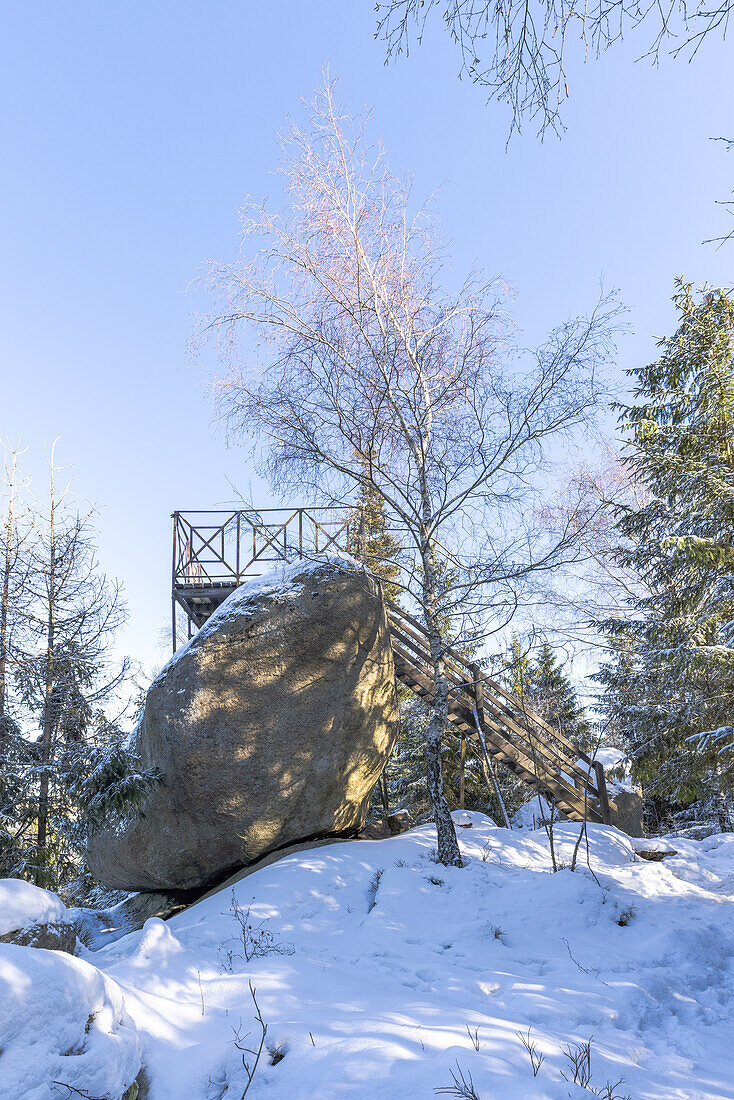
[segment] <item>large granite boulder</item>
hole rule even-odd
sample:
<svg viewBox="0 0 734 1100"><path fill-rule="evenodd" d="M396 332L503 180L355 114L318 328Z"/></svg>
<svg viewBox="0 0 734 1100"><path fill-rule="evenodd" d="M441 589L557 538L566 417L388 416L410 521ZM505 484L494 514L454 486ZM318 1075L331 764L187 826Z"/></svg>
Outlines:
<svg viewBox="0 0 734 1100"><path fill-rule="evenodd" d="M128 890L188 889L200 886L287 844L314 837L355 832L364 825L369 796L391 749L398 725L392 654L384 604L379 584L365 568L348 558L323 556L315 561L301 561L243 585L224 602L189 643L176 653L151 686L134 745L146 768L159 768L164 780L150 794L142 815L117 832L99 832L90 839L89 861L92 872L106 886Z"/></svg>

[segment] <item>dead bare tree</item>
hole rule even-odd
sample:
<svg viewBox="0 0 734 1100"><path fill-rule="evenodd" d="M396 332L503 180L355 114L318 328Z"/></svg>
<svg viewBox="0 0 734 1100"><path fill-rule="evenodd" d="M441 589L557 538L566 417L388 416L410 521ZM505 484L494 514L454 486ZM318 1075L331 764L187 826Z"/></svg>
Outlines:
<svg viewBox="0 0 734 1100"><path fill-rule="evenodd" d="M620 550L632 548L630 539L622 539L617 523L620 512L628 507L639 508L649 497L648 491L634 476L624 462L622 454L599 437L595 449L597 460L594 464L587 462L573 470L561 484L554 498L547 501L537 521L555 529L567 522L576 523L579 554L559 570L539 592L534 612L535 622L543 625L547 633L560 637L582 650L607 649L608 643L595 624L616 616L624 616L630 602L650 595L650 588L644 577L623 560Z"/></svg>
<svg viewBox="0 0 734 1100"><path fill-rule="evenodd" d="M716 243L719 247L734 240L734 228L728 232L707 240L703 243ZM722 206L729 216L734 216L734 197L729 197L727 199L717 200L717 205ZM727 151L734 152L734 140L724 137L718 137L711 140L719 142L723 142ZM734 196L734 191L730 194Z"/></svg>
<svg viewBox="0 0 734 1100"><path fill-rule="evenodd" d="M14 870L16 847L23 842L23 833L29 824L17 820L15 812L18 806L27 803L27 792L31 783L35 748L23 735L20 722L20 704L14 686L19 657L22 652L28 612L27 582L31 549L32 526L24 498L29 479L20 472L20 460L25 452L19 445L6 442L3 478L0 484L5 506L0 528L0 875L6 876Z"/></svg>
<svg viewBox="0 0 734 1100"><path fill-rule="evenodd" d="M128 661L116 663L108 655L113 636L126 616L119 587L105 578L98 568L91 527L91 510L85 515L72 506L68 485L60 490L53 447L49 459L49 491L46 501L36 500L34 541L29 557L26 585L29 604L24 652L18 656L16 672L17 690L26 711L28 723L38 730L36 749L36 787L29 811L36 828L34 876L37 886L57 885L51 876L53 861L62 862L62 856L51 849L64 843L65 823L70 816L63 805L74 751L88 736L88 731L99 723L101 706L113 695L128 673Z"/></svg>
<svg viewBox="0 0 734 1100"><path fill-rule="evenodd" d="M376 37L384 39L388 59L409 53L413 42L420 44L427 25L435 17L442 20L461 57L460 74L488 90L490 97L508 103L511 113L511 130L520 129L523 119L539 119L539 132L561 129L560 110L568 95L568 52L578 49L581 59L597 55L643 26L650 33L642 53L656 63L667 43L672 43L671 56L694 58L704 40L719 32L725 37L734 0L696 1L693 5L673 0L598 0L591 4L581 0L382 0L376 5L377 19Z"/></svg>
<svg viewBox="0 0 734 1100"><path fill-rule="evenodd" d="M369 146L363 120L346 115L328 81L316 94L305 129L291 123L283 141L283 165L290 201L282 214L249 205L242 216L246 242L259 241L240 263L211 265L210 280L220 304L202 328L220 334L220 348L231 358L217 393L232 432L256 442L264 468L281 493L292 487L334 505L348 505L362 489L380 497L389 529L401 547L399 585L417 604L429 635L433 674L433 698L426 745L427 782L442 863L462 865L443 786L440 749L448 711L449 688L445 664L446 643L477 638L477 622L493 614L496 629L512 615L522 586L572 552L574 519L546 538L532 528L532 509L546 461L544 443L584 425L600 398L598 366L609 354L616 306L603 299L588 318L570 320L551 334L526 372L501 366L501 357L511 358L508 321L500 308L499 287L474 274L453 292L446 291L445 251L426 209L410 214L410 185L389 172L382 149ZM462 616L448 640L446 621ZM240 366L241 339L250 364Z"/></svg>
<svg viewBox="0 0 734 1100"><path fill-rule="evenodd" d="M8 670L13 660L15 636L21 616L21 608L25 601L25 581L28 569L28 544L31 529L27 521L27 514L21 494L28 481L19 473L19 461L24 453L19 444L6 443L3 486L7 504L0 534L0 742L4 734L9 717L7 713L8 693Z"/></svg>

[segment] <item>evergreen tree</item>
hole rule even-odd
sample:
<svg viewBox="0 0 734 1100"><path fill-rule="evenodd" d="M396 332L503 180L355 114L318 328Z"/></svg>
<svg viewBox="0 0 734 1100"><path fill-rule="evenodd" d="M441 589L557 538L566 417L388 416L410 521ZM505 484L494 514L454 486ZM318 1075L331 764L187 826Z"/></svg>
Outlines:
<svg viewBox="0 0 734 1100"><path fill-rule="evenodd" d="M529 646L523 648L518 634L513 634L510 643L509 653L501 658L501 670L500 675L506 686L519 700L525 700L530 688L533 676L532 662L529 656Z"/></svg>
<svg viewBox="0 0 734 1100"><path fill-rule="evenodd" d="M384 771L391 811L407 810L415 821L426 820L430 817L430 807L425 777L425 732L428 719L428 711L422 700L408 689L399 688L398 695L400 726L398 737ZM383 806L375 804L381 812Z"/></svg>
<svg viewBox="0 0 734 1100"><path fill-rule="evenodd" d="M22 570L22 600L13 604L13 634L7 633L3 735L0 739L2 772L0 782L0 874L32 877L37 884L59 890L82 870L87 828L135 808L156 776L140 772L124 745L124 731L107 717L108 708L119 703L118 692L127 676L127 662L114 662L109 655L114 635L124 616L118 588L102 575L97 564L89 516L80 515L71 505L67 491L57 492L52 455L50 493L46 505L37 504L33 515L32 536L23 543L24 552L13 568Z"/></svg>
<svg viewBox="0 0 734 1100"><path fill-rule="evenodd" d="M579 749L588 752L593 746L593 730L570 679L565 673L547 640L542 646L532 670L526 698L530 707L549 725L561 733Z"/></svg>
<svg viewBox="0 0 734 1100"><path fill-rule="evenodd" d="M510 691L515 695L532 711L540 716L550 727L554 728L581 751L588 752L594 748L594 730L570 678L564 670L550 644L544 640L536 657L532 658L530 644L523 645L517 635L513 635L508 653L504 659L501 676Z"/></svg>
<svg viewBox="0 0 734 1100"><path fill-rule="evenodd" d="M399 694L401 726L399 736L385 770L390 807L393 812L404 809L418 822L430 820L430 807L425 777L425 728L429 718L429 711L424 701L413 693L406 691ZM464 808L485 813L497 821L502 821L501 809L493 788L488 784L481 765L476 745L467 737L464 744ZM452 811L461 808L462 740L454 726L449 726L444 737L441 757L447 801ZM513 796L512 790L517 783L511 775L498 774L500 789L511 812L524 801ZM373 793L372 810L377 813L383 812L377 787Z"/></svg>
<svg viewBox="0 0 734 1100"><path fill-rule="evenodd" d="M649 793L684 802L698 798L712 785L731 790L734 769L732 712L734 707L734 443L734 298L724 289L706 289L697 297L691 285L678 280L673 301L680 317L676 334L660 341L661 355L654 363L634 371L636 404L622 408L621 420L631 442L626 460L634 477L648 489L649 499L639 507L619 509L618 527L623 540L618 559L645 579L650 594L630 601L630 616L598 624L612 642L612 656L596 677L605 686L604 707L621 732L635 760L636 773Z"/></svg>
<svg viewBox="0 0 734 1100"><path fill-rule="evenodd" d="M360 512L360 557L376 576L381 580L385 597L393 601L398 601L401 589L396 582L400 572L399 558L400 552L399 542L388 526L385 499L375 490L372 468L376 460L371 453L369 460L363 460L366 475L359 487L358 503Z"/></svg>
<svg viewBox="0 0 734 1100"><path fill-rule="evenodd" d="M399 688L400 732L385 771L391 810L407 809L416 821L429 820L430 812L425 776L425 733L429 717L429 710L426 702L406 688ZM441 750L441 761L445 792L449 809L454 810L461 808L462 772L464 781L464 808L485 813L498 822L503 822L503 813L491 776L486 773L478 744L467 736L464 740L462 762L462 739L456 727L447 722ZM456 632L457 609L452 594L459 580L459 570L435 554L433 564L438 587L437 598L441 634L447 645L452 645ZM510 773L502 769L492 768L500 793L510 815L522 804L526 796L526 787ZM458 646L458 651L469 662L476 654L476 646L466 641ZM372 797L372 810L376 813L383 812L377 787ZM468 632L464 623L461 633L466 637Z"/></svg>

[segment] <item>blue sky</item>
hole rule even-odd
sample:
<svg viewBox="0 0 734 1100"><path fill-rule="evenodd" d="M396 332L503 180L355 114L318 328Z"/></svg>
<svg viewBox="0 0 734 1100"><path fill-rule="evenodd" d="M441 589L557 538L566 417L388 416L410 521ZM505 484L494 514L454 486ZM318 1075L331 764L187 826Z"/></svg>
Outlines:
<svg viewBox="0 0 734 1100"><path fill-rule="evenodd" d="M0 433L31 445L28 466L38 483L43 477L42 444L60 435L59 459L71 463L77 497L96 503L101 563L124 583L131 618L119 645L147 665L160 661L159 634L169 621L170 514L173 509L214 507L232 497L229 480L245 488L252 477L246 452L226 448L206 394L208 362L191 362L185 349L201 303L186 288L208 258L232 258L237 246L237 209L246 194L277 196L277 132L317 84L327 63L350 108L374 107L373 133L384 140L393 167L412 171L421 196L440 188L439 209L458 274L475 263L515 285L514 314L530 343L560 319L593 305L600 280L620 288L633 330L621 343L617 371L654 357L654 339L674 325L669 300L675 274L727 285L733 281L734 243L719 250L701 241L731 227L716 203L734 188L734 156L710 138L734 133L731 46L708 43L694 63L634 61L644 42L639 38L589 64L572 63L565 137L538 142L531 127L505 149L509 117L478 88L457 78L458 58L437 24L413 55L385 68L371 0L176 1L42 0L32 5L6 5L0 22L2 61L0 68L0 282Z"/></svg>

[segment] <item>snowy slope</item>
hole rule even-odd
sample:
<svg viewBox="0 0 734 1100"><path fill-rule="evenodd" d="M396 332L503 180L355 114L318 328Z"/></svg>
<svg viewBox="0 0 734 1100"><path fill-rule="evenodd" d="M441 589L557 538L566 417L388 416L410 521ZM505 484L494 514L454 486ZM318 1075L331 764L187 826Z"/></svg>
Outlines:
<svg viewBox="0 0 734 1100"><path fill-rule="evenodd" d="M590 826L589 871L583 846L578 870L552 873L545 833L498 829L480 814L471 814L472 829L458 829L467 867L444 869L432 859L434 832L430 825L388 840L345 842L291 855L239 881L232 889L239 907L251 906L249 924L270 933L280 952L244 960L229 888L167 921L149 920L144 928L87 957L124 995L126 1013L134 1020L152 1100L241 1100L247 1080L235 1038L257 1048L259 1036L247 981L252 979L268 1030L265 1051L246 1100L330 1100L341 1097L368 1100L426 1100L461 1071L482 1100L583 1098L593 1095L560 1076L570 1068L562 1048L593 1038L591 1067L596 1088L625 1079L611 1095L642 1100L734 1098L734 835L669 842L679 853L658 863L635 860L633 841L610 827ZM557 826L557 852L568 862L579 826ZM518 1034L527 1028L544 1060L536 1078Z"/></svg>
<svg viewBox="0 0 734 1100"><path fill-rule="evenodd" d="M126 1012L122 992L94 966L63 952L0 944L0 1097L4 1100L46 1100L71 1096L72 1087L83 1091L82 1096L119 1098L137 1075L141 1065L139 1038L134 1024Z"/></svg>
<svg viewBox="0 0 734 1100"><path fill-rule="evenodd" d="M661 863L635 862L632 841L611 828L591 827L590 862L599 882L587 871L551 873L545 833L508 833L474 813L473 828L459 830L468 865L462 870L437 866L431 858L435 835L430 825L385 841L348 842L289 857L237 883L234 897L292 953L233 960L233 974L227 971L227 952L236 949L237 926L226 890L165 923L153 920L94 959L118 983L140 1032L151 1082L151 1099L240 1097L246 1080L233 1034L237 1028L257 1038L247 980L252 977L268 1028L267 1045L286 1057L260 1069L247 1096L387 1098L432 1096L434 1087L449 1084L457 1060L483 1099L584 1095L561 1080L562 1046L594 1036L592 1068L599 1085L625 1077L623 1090L636 1098L734 1097L732 1010L734 1006L734 836L677 842L679 854ZM545 1061L536 1079L517 1032L530 1026ZM567 859L579 826L560 827L561 857ZM478 1029L479 1051L475 1051L466 1027ZM369 885L382 870L376 895Z"/></svg>

